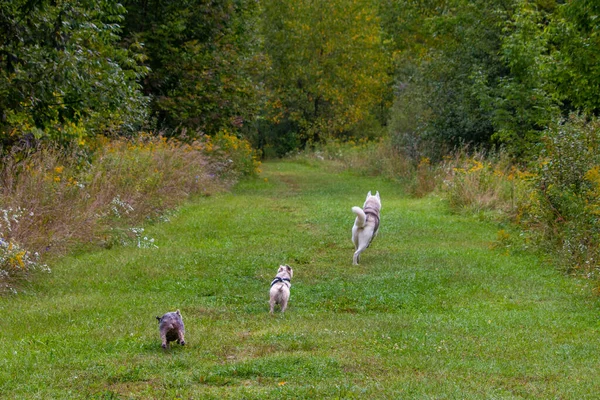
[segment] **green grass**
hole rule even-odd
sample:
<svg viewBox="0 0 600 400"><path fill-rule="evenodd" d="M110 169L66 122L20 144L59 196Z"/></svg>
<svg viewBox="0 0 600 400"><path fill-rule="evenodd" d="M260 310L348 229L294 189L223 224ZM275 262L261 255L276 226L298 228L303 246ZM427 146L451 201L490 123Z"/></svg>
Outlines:
<svg viewBox="0 0 600 400"><path fill-rule="evenodd" d="M118 248L74 255L55 261L51 275L38 275L19 295L0 298L0 398L92 398L364 398L485 399L496 398L596 398L600 391L598 337L600 304L585 281L567 277L535 255L511 254L490 248L498 228L492 224L449 213L443 203L435 197L411 199L393 182L332 173L321 167L288 162L265 163L261 178L240 183L232 193L197 199L176 212L169 222L147 227L146 233L155 239L159 249ZM352 266L352 205L361 205L368 190L380 190L383 205L380 234L362 257L360 266ZM288 313L268 315L268 287L280 263L289 263L295 271ZM162 350L155 316L180 308L186 325L186 346Z"/></svg>

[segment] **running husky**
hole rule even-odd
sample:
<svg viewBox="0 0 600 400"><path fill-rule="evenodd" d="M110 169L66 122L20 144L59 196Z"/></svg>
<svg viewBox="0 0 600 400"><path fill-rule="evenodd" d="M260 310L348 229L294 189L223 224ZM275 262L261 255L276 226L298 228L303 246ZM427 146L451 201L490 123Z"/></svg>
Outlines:
<svg viewBox="0 0 600 400"><path fill-rule="evenodd" d="M356 206L351 209L356 215L356 219L352 231L352 240L355 246L355 252L353 258L353 264L358 266L359 262L360 254L368 247L377 234L379 228L381 203L379 192L374 195L369 191L362 209Z"/></svg>
<svg viewBox="0 0 600 400"><path fill-rule="evenodd" d="M270 313L273 315L275 304L279 304L281 307L281 313L285 312L290 295L291 279L293 276L293 271L291 267L287 265L280 265L276 276L271 283L270 292Z"/></svg>

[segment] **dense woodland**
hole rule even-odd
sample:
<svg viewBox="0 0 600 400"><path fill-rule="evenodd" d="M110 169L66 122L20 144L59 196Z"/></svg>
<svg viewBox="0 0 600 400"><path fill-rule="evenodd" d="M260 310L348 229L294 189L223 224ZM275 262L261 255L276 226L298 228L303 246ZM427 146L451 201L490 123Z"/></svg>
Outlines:
<svg viewBox="0 0 600 400"><path fill-rule="evenodd" d="M160 0L92 1L3 0L0 4L0 134L3 151L34 140L67 141L100 135L129 136L141 130L188 138L225 131L247 139L267 155L281 155L304 146L332 139L373 138L391 134L395 146L417 155L440 156L439 149L451 149L459 145L505 146L518 159L538 154L541 134L552 123L574 112L592 116L600 110L600 18L600 5L597 1L513 0L472 1L462 0L359 0L297 1L249 0L187 0L176 2Z"/></svg>

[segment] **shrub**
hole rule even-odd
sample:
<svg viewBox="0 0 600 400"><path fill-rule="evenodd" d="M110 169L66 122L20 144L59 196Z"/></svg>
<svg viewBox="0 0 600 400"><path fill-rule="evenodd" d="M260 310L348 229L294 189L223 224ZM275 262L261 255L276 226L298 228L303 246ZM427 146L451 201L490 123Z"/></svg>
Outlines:
<svg viewBox="0 0 600 400"><path fill-rule="evenodd" d="M596 118L589 119L579 115L571 115L568 120L553 124L546 132L543 138L544 149L535 167L535 188L523 210L522 223L545 245L558 250L572 270L582 270L587 274L597 274L599 266L598 261L600 253L600 121Z"/></svg>
<svg viewBox="0 0 600 400"><path fill-rule="evenodd" d="M237 177L255 175L259 170L260 165L259 154L253 149L248 141L239 138L227 130L220 130L216 135L204 138L204 143L199 143L203 150L211 159L212 163L218 165L218 169L221 176Z"/></svg>
<svg viewBox="0 0 600 400"><path fill-rule="evenodd" d="M332 139L325 144L318 145L315 149L301 153L300 157L332 161L337 169L348 170L360 175L380 176L400 182L405 185L410 193L415 196L420 197L432 192L439 184L441 175L437 166L432 164L428 158L422 158L419 163L415 164L414 160L407 156L393 144L393 138L385 137L377 141L370 141L366 139L342 141Z"/></svg>
<svg viewBox="0 0 600 400"><path fill-rule="evenodd" d="M320 144L311 150L305 152L300 155L302 157L315 158L321 160L328 160L333 161L338 168L344 170L348 169L358 174L369 175L380 175L390 178L396 179L400 177L408 177L412 175L414 168L406 158L402 157L390 143L389 139L383 138L378 141L370 141L366 138L357 140L353 139L343 141L339 140L329 140L325 143Z"/></svg>

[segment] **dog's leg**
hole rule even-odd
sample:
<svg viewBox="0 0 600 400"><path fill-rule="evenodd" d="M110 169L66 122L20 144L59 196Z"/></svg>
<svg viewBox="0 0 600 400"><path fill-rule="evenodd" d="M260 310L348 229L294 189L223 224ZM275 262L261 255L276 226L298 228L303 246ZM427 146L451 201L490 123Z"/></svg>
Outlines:
<svg viewBox="0 0 600 400"><path fill-rule="evenodd" d="M270 314L273 314L274 313L275 301L272 297L270 300Z"/></svg>
<svg viewBox="0 0 600 400"><path fill-rule="evenodd" d="M359 252L358 250L354 253L353 258L353 265L359 265L359 263L360 253L365 249L361 249Z"/></svg>
<svg viewBox="0 0 600 400"><path fill-rule="evenodd" d="M184 332L180 330L178 332L178 343L183 346L184 344L185 346Z"/></svg>
<svg viewBox="0 0 600 400"><path fill-rule="evenodd" d="M358 266L361 253L367 248L370 242L368 239L372 234L373 233L369 232L363 231L359 236L358 240L357 240L359 244L357 249L354 254L353 259L353 264Z"/></svg>
<svg viewBox="0 0 600 400"><path fill-rule="evenodd" d="M166 337L166 332L161 332L161 333L162 347L164 349L168 348L168 343Z"/></svg>
<svg viewBox="0 0 600 400"><path fill-rule="evenodd" d="M358 252L359 246L359 232L354 232L353 230L352 240L355 247L355 252L353 258L353 265L358 265L360 252Z"/></svg>
<svg viewBox="0 0 600 400"><path fill-rule="evenodd" d="M357 237L358 246L354 254L353 259L353 264L358 265L361 253L368 247L375 234L373 227L367 226L362 230L358 232Z"/></svg>
<svg viewBox="0 0 600 400"><path fill-rule="evenodd" d="M353 259L353 263L354 265L358 265L359 263L361 253L368 247L368 243L362 243L354 254Z"/></svg>
<svg viewBox="0 0 600 400"><path fill-rule="evenodd" d="M280 306L281 304L281 312L284 313L287 307L287 305L288 299L284 297L281 301Z"/></svg>

